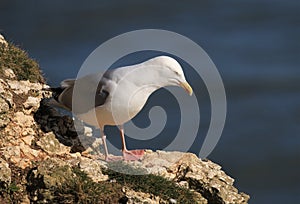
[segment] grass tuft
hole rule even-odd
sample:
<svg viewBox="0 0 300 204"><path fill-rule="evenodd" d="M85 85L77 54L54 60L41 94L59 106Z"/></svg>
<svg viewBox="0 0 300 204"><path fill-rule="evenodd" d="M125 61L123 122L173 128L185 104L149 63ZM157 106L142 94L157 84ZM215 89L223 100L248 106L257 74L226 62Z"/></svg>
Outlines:
<svg viewBox="0 0 300 204"><path fill-rule="evenodd" d="M2 47L0 44L0 77L5 77L3 73L5 69L9 68L13 70L18 80L28 80L31 82L44 82L44 79L41 73L40 68L37 62L29 57L26 51L25 51L14 45L10 43L9 43L7 47L2 45Z"/></svg>
<svg viewBox="0 0 300 204"><path fill-rule="evenodd" d="M78 168L73 168L73 177L67 180L60 186L55 186L50 189L52 196L51 202L58 203L97 203L101 202L112 203L118 203L118 201L123 195L121 190L121 186L109 182L105 182L97 183L95 182L82 171Z"/></svg>
<svg viewBox="0 0 300 204"><path fill-rule="evenodd" d="M180 203L197 203L192 192L187 189L183 188L179 186L173 181L172 181L160 176L151 174L137 175L139 173L146 171L143 169L133 167L123 162L113 162L109 164L109 168L103 171L103 173L108 175L111 179L115 179L117 183L121 184L122 186L126 186L136 191L152 194L166 200L172 199L176 199ZM120 169L122 173L118 172L119 171ZM114 170L119 170L115 172ZM131 174L134 173L135 175ZM127 172L127 174L124 173Z"/></svg>
<svg viewBox="0 0 300 204"><path fill-rule="evenodd" d="M111 170L110 168L118 169L123 169L123 172L139 174L146 173L144 169L133 167L123 162L114 162L109 164L109 168L104 170L103 173L108 175L111 180L115 180L115 182L111 182L107 181L98 183L92 181L92 179L85 173L78 168L74 168L72 169L74 176L66 181L60 186L53 186L50 190L52 197L51 201L57 203L97 203L101 202L108 203L119 203L125 196L121 188L125 186L138 192L143 192L158 196L164 200L168 200L172 198L177 200L178 203L197 203L194 198L194 194L188 190L179 186L174 182L160 176L151 174L141 175L134 175L121 173Z"/></svg>

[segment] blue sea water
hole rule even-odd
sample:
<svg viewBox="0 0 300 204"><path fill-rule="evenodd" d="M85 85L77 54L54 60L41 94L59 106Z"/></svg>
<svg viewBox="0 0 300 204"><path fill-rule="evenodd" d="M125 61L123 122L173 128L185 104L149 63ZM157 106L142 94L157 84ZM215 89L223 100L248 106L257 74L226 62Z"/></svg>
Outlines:
<svg viewBox="0 0 300 204"><path fill-rule="evenodd" d="M241 1L236 0L220 1L129 1L94 1L85 2L77 0L66 2L56 0L50 1L27 1L1 0L0 5L0 32L9 40L27 50L31 56L39 62L49 85L57 86L62 79L75 77L82 63L91 52L102 43L111 38L122 33L138 29L153 28L169 30L185 35L200 45L209 55L217 67L223 80L227 95L227 119L221 139L209 158L221 165L227 173L235 178L237 187L251 196L250 203L300 203L300 136L300 68L300 17L299 13L300 2L295 0L285 1L276 0L272 1L265 0ZM200 99L201 121L199 134L190 151L198 153L210 121L210 112L209 97L204 85L199 77L195 77L188 65L182 62L186 71L186 76L194 87L196 94ZM176 134L176 127L180 124L176 112L177 106L175 101L167 113L172 115L163 133L166 138L159 143L155 140L138 142L128 139L129 146L133 148L141 147L146 148L163 149L172 139L171 135ZM149 125L150 121L147 119L148 111L155 104L166 108L170 102L168 92L162 90L154 94L144 110L135 121L141 127ZM137 62L148 54L138 54L126 58L115 64L119 65ZM119 146L119 141L109 137L112 142Z"/></svg>

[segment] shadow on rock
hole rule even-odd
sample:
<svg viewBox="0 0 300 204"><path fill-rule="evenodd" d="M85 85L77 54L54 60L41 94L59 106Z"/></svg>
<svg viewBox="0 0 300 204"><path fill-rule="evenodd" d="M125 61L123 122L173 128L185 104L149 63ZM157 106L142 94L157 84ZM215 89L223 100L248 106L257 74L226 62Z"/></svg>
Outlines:
<svg viewBox="0 0 300 204"><path fill-rule="evenodd" d="M59 142L66 146L71 147L71 153L82 152L86 150L86 149L82 144L81 140L78 138L86 137L85 132L85 126L81 121L77 120L73 121L71 117L67 115L62 115L53 107L48 105L48 99L45 98L41 100L39 109L35 112L34 117L35 121L40 127L43 132L47 133L52 131L55 135ZM75 129L74 121L77 124ZM93 139L90 136L89 139Z"/></svg>

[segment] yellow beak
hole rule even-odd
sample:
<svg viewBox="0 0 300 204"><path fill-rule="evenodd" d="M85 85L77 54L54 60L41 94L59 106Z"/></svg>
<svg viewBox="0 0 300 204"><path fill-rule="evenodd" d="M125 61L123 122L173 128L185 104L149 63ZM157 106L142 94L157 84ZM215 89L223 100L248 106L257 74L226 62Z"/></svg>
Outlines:
<svg viewBox="0 0 300 204"><path fill-rule="evenodd" d="M191 96L193 92L193 90L191 86L190 87L189 83L185 82L180 82L180 86L184 89L185 89L186 92Z"/></svg>

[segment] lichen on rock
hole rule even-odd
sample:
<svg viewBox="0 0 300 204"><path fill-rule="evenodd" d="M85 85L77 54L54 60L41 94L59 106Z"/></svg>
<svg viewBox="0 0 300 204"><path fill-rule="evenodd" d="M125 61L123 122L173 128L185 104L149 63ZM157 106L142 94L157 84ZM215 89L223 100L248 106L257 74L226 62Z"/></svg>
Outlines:
<svg viewBox="0 0 300 204"><path fill-rule="evenodd" d="M55 134L51 132L47 133L46 132L45 136L44 136L37 141L36 143L39 147L50 155L61 155L65 154L70 153L70 147L66 146L62 144L57 140Z"/></svg>

